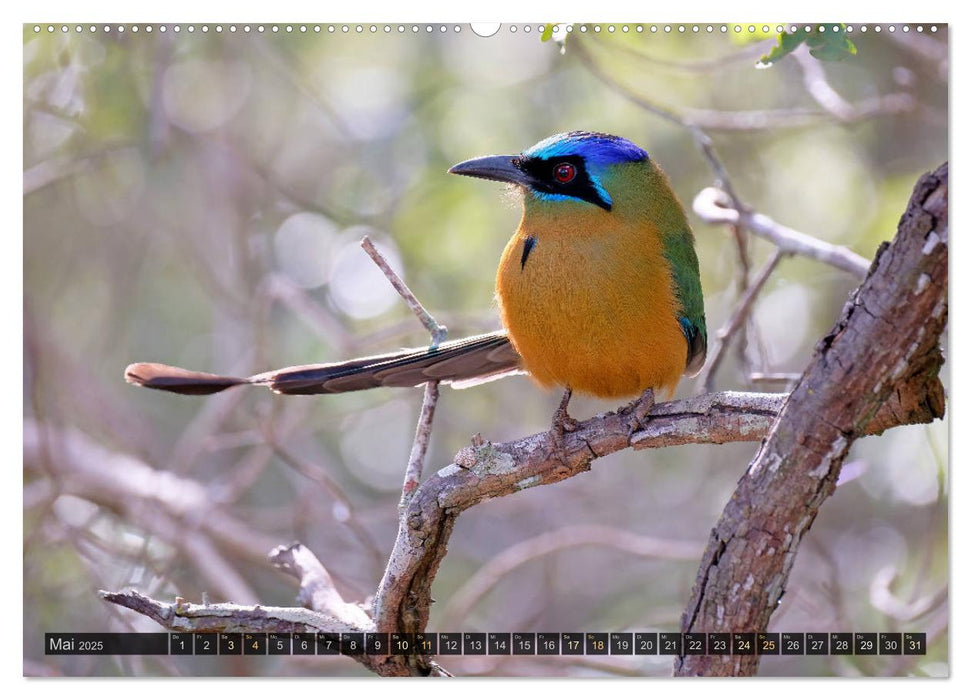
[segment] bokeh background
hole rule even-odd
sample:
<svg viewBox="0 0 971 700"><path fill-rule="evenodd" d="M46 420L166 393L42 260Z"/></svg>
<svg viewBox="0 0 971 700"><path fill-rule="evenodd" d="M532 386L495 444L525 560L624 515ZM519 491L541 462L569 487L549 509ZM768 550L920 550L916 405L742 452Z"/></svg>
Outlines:
<svg viewBox="0 0 971 700"><path fill-rule="evenodd" d="M398 499L422 390L383 390L331 397L275 397L262 390L241 390L209 398L178 397L129 387L121 372L132 361L155 361L237 375L427 343L426 334L358 245L369 234L453 338L498 327L493 290L495 264L520 215L515 200L494 184L446 176L447 167L471 156L518 151L555 132L580 128L618 133L644 146L667 171L685 205L714 178L687 128L655 116L625 93L693 120L707 129L741 199L778 221L871 258L879 242L891 238L916 178L948 158L947 27L853 29L856 55L835 63L790 56L763 70L754 64L774 43L773 34L641 25L586 25L543 42L540 25L518 24L482 39L466 25L276 27L155 26L24 28L24 673L30 675L362 675L364 668L345 658L154 658L44 657L43 632L159 631L153 622L101 602L95 592L131 587L157 598L293 605L297 586L265 561L270 547L298 539L314 550L351 601L373 594L395 535ZM589 474L479 505L460 518L435 584L430 631L676 631L708 533L757 446L741 444L627 452L597 461ZM948 437L947 421L896 430L856 443L836 494L825 504L803 546L771 631L919 631L929 635L926 657L769 657L761 665L762 675L947 675ZM784 389L751 382L751 373L799 373L857 282L845 273L808 259L783 260L756 305L744 350L732 349L715 380L717 389ZM443 390L426 470L443 467L476 431L495 442L545 430L558 397L517 376L463 391ZM452 657L445 666L457 675L667 675L671 657ZM703 224L693 215L711 338L739 299L739 254L730 230ZM579 398L570 411L583 418L614 406ZM755 271L772 250L755 238L746 246ZM700 390L686 379L678 395Z"/></svg>

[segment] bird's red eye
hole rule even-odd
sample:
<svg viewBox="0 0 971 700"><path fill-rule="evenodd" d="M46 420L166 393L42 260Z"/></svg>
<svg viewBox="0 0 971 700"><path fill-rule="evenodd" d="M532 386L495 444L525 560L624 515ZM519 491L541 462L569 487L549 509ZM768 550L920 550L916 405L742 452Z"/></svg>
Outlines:
<svg viewBox="0 0 971 700"><path fill-rule="evenodd" d="M553 174L556 181L562 184L568 183L574 179L576 175L576 170L575 166L569 163L560 163L554 169Z"/></svg>

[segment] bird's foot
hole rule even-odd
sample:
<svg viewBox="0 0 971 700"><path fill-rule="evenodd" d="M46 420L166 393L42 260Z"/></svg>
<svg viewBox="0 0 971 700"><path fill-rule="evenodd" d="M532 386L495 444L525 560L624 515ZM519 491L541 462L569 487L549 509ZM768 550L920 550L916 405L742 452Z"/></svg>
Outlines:
<svg viewBox="0 0 971 700"><path fill-rule="evenodd" d="M655 404L655 397L653 388L648 388L642 393L640 397L626 406L621 412L631 416L629 423L630 435L643 428L648 421L650 412Z"/></svg>
<svg viewBox="0 0 971 700"><path fill-rule="evenodd" d="M567 410L569 402L572 396L572 390L568 387L565 392L557 409L554 413L552 422L551 431L554 447L562 463L567 464L565 446L565 437L566 433L576 431L579 426L579 422L570 416Z"/></svg>
<svg viewBox="0 0 971 700"><path fill-rule="evenodd" d="M579 426L579 422L572 418L569 414L567 409L572 396L572 389L567 387L559 405L554 413L552 425L553 432L561 437L567 432L574 432Z"/></svg>

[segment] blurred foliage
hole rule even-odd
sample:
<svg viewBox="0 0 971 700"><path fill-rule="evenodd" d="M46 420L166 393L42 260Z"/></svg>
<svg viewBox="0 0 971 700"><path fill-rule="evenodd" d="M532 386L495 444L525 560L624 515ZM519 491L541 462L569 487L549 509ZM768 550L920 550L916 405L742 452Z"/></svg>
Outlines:
<svg viewBox="0 0 971 700"><path fill-rule="evenodd" d="M946 68L898 37L858 33L854 61L823 65L831 88L853 103L892 93L911 95L915 108L842 123L812 101L796 61L779 61L771 72L752 68L771 40L740 48L730 35L573 29L565 49L520 24L484 40L468 30L370 27L286 33L201 32L40 32L24 27L24 420L78 433L101 447L201 484L213 504L275 543L303 540L329 568L350 600L373 593L396 532L397 499L420 402L420 388L306 399L245 390L202 400L126 387L121 374L128 362L148 360L237 375L427 343L427 336L357 245L363 233L376 241L427 307L457 336L498 327L492 298L495 264L519 217L517 201L493 184L446 176L448 166L475 155L518 151L557 131L591 129L622 134L648 149L686 204L714 178L687 129L657 118L596 78L573 49L579 47L633 94L673 110L722 115L758 109L817 115L777 127L709 131L738 192L749 205L782 223L869 256L893 234L916 177L948 158ZM947 588L947 422L862 439L854 448L848 474L804 543L772 629L815 631L929 631L927 657L775 657L762 662L763 675L947 674L947 602L911 620L892 619L874 603L872 587L880 572L893 571L892 592L908 602ZM82 496L30 464L24 475L24 670L76 674L363 674L363 668L345 659L140 659L43 657L43 632L157 629L155 624L99 604L94 591L132 586L163 600L229 597L186 538L134 523L104 497ZM436 582L430 630L438 631L457 592L488 562L518 542L567 527L599 526L702 545L756 446L743 444L629 452L598 461L587 475L482 504L460 517ZM612 547L578 545L522 562L451 623L465 631L677 629L698 561L641 558ZM821 334L830 328L856 281L813 260L784 260L757 304L745 356L732 349L718 377L718 388L749 388L745 366L772 372L801 372ZM438 470L476 432L496 442L546 429L557 399L520 376L465 391L443 390L426 472ZM456 658L448 667L458 674L533 675L669 674L671 659L640 657L594 665L580 658ZM711 337L730 315L738 294L738 254L729 230L705 225L689 214L695 227ZM295 583L257 560L220 549L221 559L247 585L255 603L294 605ZM570 408L581 418L615 406L581 397ZM754 271L767 259L771 247L754 239L747 244ZM920 38L946 54L947 30ZM321 470L329 484L293 467L300 462ZM699 389L686 379L679 394Z"/></svg>
<svg viewBox="0 0 971 700"><path fill-rule="evenodd" d="M731 23L726 26L730 28L727 35L732 42L737 45L747 45L761 42L776 36L777 28L782 26L774 22L772 23L756 23L752 24L744 23Z"/></svg>

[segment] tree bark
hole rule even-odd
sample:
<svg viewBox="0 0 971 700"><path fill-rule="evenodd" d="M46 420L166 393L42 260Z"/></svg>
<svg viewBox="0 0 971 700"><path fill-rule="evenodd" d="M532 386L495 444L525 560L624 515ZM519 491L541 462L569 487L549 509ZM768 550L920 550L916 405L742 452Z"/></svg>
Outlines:
<svg viewBox="0 0 971 700"><path fill-rule="evenodd" d="M908 416L943 417L944 391L937 374L944 360L938 344L947 322L948 262L948 163L919 179L893 242L880 247L864 282L845 305L841 319L817 345L811 362L784 405L771 432L740 481L711 534L681 626L683 632L764 632L783 594L799 546L824 501L833 493L843 461L855 439L874 428L878 432ZM758 670L759 656L681 656L675 660L676 676L752 675Z"/></svg>

